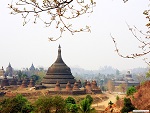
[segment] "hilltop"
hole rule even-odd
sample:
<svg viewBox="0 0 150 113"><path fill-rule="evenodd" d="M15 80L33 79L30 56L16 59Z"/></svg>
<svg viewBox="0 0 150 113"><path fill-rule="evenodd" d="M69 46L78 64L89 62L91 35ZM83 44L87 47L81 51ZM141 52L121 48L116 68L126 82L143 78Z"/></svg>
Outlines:
<svg viewBox="0 0 150 113"><path fill-rule="evenodd" d="M147 81L139 86L137 88L137 92L135 93L133 99L132 97L132 102L136 108L143 110L150 110L150 80L148 81Z"/></svg>

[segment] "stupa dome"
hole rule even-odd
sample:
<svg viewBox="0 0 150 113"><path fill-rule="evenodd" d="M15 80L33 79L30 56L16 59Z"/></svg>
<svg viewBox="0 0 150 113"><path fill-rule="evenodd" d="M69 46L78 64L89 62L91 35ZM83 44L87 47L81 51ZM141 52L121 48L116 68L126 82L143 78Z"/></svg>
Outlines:
<svg viewBox="0 0 150 113"><path fill-rule="evenodd" d="M68 83L68 80L72 86L73 86L73 85L75 82L75 80L72 74L70 69L64 62L61 56L61 48L59 44L58 52L58 56L55 62L49 67L45 77L43 77L43 79L42 84L46 86L47 87L55 87L55 85L57 81L59 82L61 87L65 88L67 83Z"/></svg>

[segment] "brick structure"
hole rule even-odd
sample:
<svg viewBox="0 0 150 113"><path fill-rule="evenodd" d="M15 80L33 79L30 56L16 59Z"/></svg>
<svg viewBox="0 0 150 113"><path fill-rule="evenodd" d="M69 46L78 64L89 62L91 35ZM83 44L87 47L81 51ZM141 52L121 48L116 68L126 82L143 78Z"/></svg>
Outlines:
<svg viewBox="0 0 150 113"><path fill-rule="evenodd" d="M80 90L77 82L75 82L73 88L73 90Z"/></svg>
<svg viewBox="0 0 150 113"><path fill-rule="evenodd" d="M61 90L60 85L60 84L57 80L55 87L55 91L60 91Z"/></svg>
<svg viewBox="0 0 150 113"><path fill-rule="evenodd" d="M76 80L75 80L73 75L72 74L70 69L64 62L61 56L61 48L59 44L58 52L58 56L55 62L49 67L47 72L46 75L47 76L44 76L42 81L42 85L46 86L48 88L54 88L57 81L60 83L60 87L63 88L65 88L67 83L68 83L69 80L70 83L72 87L73 85L74 84Z"/></svg>
<svg viewBox="0 0 150 113"><path fill-rule="evenodd" d="M19 87L23 88L27 88L28 87L27 82L25 79L22 81L22 85Z"/></svg>
<svg viewBox="0 0 150 113"><path fill-rule="evenodd" d="M68 80L68 83L66 85L66 91L71 91L72 89L70 82Z"/></svg>
<svg viewBox="0 0 150 113"><path fill-rule="evenodd" d="M34 82L33 78L31 78L29 83L28 87L34 87L35 86L35 82Z"/></svg>

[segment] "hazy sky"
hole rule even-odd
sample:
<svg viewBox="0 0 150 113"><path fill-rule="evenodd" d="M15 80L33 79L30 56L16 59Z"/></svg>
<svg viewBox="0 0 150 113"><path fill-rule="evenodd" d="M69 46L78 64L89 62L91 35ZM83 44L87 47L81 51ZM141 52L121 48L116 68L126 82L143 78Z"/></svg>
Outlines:
<svg viewBox="0 0 150 113"><path fill-rule="evenodd" d="M60 44L62 48L62 56L65 63L69 66L79 66L85 69L94 70L107 65L112 66L121 70L125 69L129 69L137 67L147 67L147 65L143 62L142 58L134 59L126 59L119 57L115 51L114 44L110 36L110 32L116 39L121 52L125 55L130 54L130 52L134 52L138 51L138 44L137 40L133 37L127 27L126 22L131 26L135 25L141 30L146 29L145 25L147 21L143 15L143 11L148 8L149 0L130 0L125 5L122 0L97 0L97 5L94 9L93 14L87 15L82 18L79 18L72 24L77 25L87 25L91 26L91 33L79 33L72 35L68 32L64 33L63 38L62 38L55 42L49 42L48 38L51 34L57 32L51 32L53 28L47 28L38 20L39 23L35 24L31 21L25 26L22 25L23 21L20 15L10 15L10 9L8 9L8 3L12 1L6 0L0 2L0 50L0 67L2 66L7 67L9 62L11 63L12 67L16 69L20 69L24 67L30 67L32 63L37 67L38 66L49 67L56 59L57 55L58 45Z"/></svg>

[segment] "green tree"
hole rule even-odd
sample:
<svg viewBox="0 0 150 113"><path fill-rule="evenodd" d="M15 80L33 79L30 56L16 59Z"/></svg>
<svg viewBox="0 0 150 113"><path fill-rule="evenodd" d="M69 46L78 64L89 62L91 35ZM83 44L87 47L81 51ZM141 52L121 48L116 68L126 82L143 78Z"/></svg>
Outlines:
<svg viewBox="0 0 150 113"><path fill-rule="evenodd" d="M58 113L65 113L66 111L66 105L64 99L60 96L49 97L43 96L45 97L41 97L34 103L35 109L36 107L35 112L45 113L49 113L53 112Z"/></svg>
<svg viewBox="0 0 150 113"><path fill-rule="evenodd" d="M127 91L127 96L132 95L136 92L136 90L135 86L132 86L128 88Z"/></svg>
<svg viewBox="0 0 150 113"><path fill-rule="evenodd" d="M31 75L31 78L33 78L36 84L37 83L38 83L40 79L41 78L37 75ZM40 82L41 82L41 81L40 80Z"/></svg>
<svg viewBox="0 0 150 113"><path fill-rule="evenodd" d="M116 96L116 100L119 100L120 99L118 95Z"/></svg>
<svg viewBox="0 0 150 113"><path fill-rule="evenodd" d="M20 69L17 73L18 75L18 77L21 81L22 75L22 73Z"/></svg>
<svg viewBox="0 0 150 113"><path fill-rule="evenodd" d="M68 104L68 103L75 104L76 104L75 99L74 98L69 96L69 97L65 99L65 103Z"/></svg>
<svg viewBox="0 0 150 113"><path fill-rule="evenodd" d="M150 78L150 69L146 74L146 78Z"/></svg>
<svg viewBox="0 0 150 113"><path fill-rule="evenodd" d="M79 107L80 105L79 110L79 112L82 113L94 113L95 111L95 109L93 108L91 108L91 103L90 105L89 99L85 98L85 99L81 101Z"/></svg>
<svg viewBox="0 0 150 113"><path fill-rule="evenodd" d="M86 95L86 99L89 99L89 103L92 104L93 100L94 99L90 96L92 95Z"/></svg>
<svg viewBox="0 0 150 113"><path fill-rule="evenodd" d="M39 77L39 78L36 82L36 84L42 83L41 82L43 78L46 74L46 71L38 71L36 75L40 76Z"/></svg>
<svg viewBox="0 0 150 113"><path fill-rule="evenodd" d="M36 109L35 108L35 112L48 113L50 113L52 108L53 103L52 102L52 98L51 97L47 97L43 96L45 97L40 97L37 101L36 100L34 104Z"/></svg>
<svg viewBox="0 0 150 113"><path fill-rule="evenodd" d="M22 77L24 79L29 76L27 74L23 74Z"/></svg>
<svg viewBox="0 0 150 113"><path fill-rule="evenodd" d="M55 96L52 98L53 104L53 109L55 112L56 113L65 113L65 109L66 111L65 107L66 105L64 99L60 96Z"/></svg>
<svg viewBox="0 0 150 113"><path fill-rule="evenodd" d="M124 105L122 109L121 108L121 113L126 113L131 112L131 111L136 109L132 103L131 102L130 98L124 98Z"/></svg>
<svg viewBox="0 0 150 113"><path fill-rule="evenodd" d="M74 98L69 96L69 97L65 99L66 106L67 112L68 113L77 113L78 111L78 105L76 103Z"/></svg>
<svg viewBox="0 0 150 113"><path fill-rule="evenodd" d="M78 113L78 105L76 104L71 104L70 108L70 112L73 113Z"/></svg>
<svg viewBox="0 0 150 113"><path fill-rule="evenodd" d="M0 112L3 113L28 113L34 110L34 107L30 104L26 98L19 94L20 95L15 96L17 97L5 99L4 100L0 102Z"/></svg>
<svg viewBox="0 0 150 113"><path fill-rule="evenodd" d="M66 106L67 113L78 113L79 106L78 105L78 104L67 103Z"/></svg>
<svg viewBox="0 0 150 113"><path fill-rule="evenodd" d="M120 72L117 68L116 73L116 75L120 75Z"/></svg>

